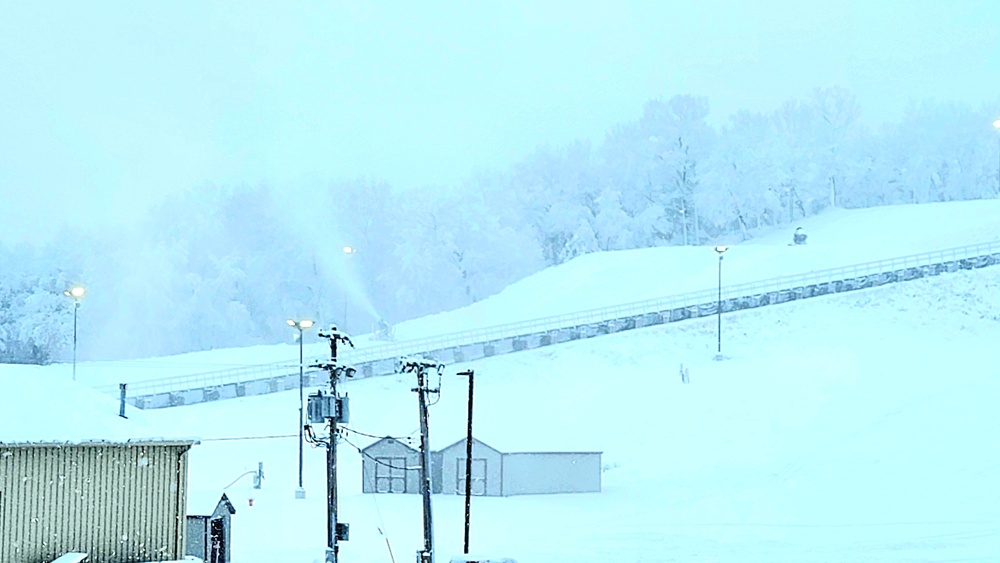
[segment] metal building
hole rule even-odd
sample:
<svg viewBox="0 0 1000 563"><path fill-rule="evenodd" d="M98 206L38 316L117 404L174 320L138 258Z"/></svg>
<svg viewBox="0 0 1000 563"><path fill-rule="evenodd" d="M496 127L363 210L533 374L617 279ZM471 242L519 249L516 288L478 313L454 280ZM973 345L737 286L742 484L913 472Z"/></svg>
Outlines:
<svg viewBox="0 0 1000 563"><path fill-rule="evenodd" d="M87 553L87 563L123 563L183 559L189 450L196 441L152 438L160 433L142 421L142 413L129 407L127 418L119 417L119 403L84 386L40 374L31 378L13 377L0 371L0 412L4 412L4 423L0 429L0 563L36 563L52 561L67 553Z"/></svg>
<svg viewBox="0 0 1000 563"><path fill-rule="evenodd" d="M193 442L149 442L125 443L87 442L77 444L63 443L0 443L0 563L15 563L51 561L68 552L88 553L91 563L172 560L180 559L184 552L184 529L182 524L186 506L187 453Z"/></svg>
<svg viewBox="0 0 1000 563"><path fill-rule="evenodd" d="M191 555L209 563L229 563L231 559L231 516L237 512L226 494L210 493L205 494L191 491L188 498L187 533L185 555Z"/></svg>

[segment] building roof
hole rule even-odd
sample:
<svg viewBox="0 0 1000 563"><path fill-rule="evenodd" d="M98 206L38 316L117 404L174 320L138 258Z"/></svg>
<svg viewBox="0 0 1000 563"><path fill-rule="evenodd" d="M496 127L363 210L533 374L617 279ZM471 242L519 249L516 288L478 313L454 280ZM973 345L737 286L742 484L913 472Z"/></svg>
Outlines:
<svg viewBox="0 0 1000 563"><path fill-rule="evenodd" d="M187 515L194 516L208 517L212 515L221 503L230 514L235 514L236 511L227 495L217 490L188 490Z"/></svg>
<svg viewBox="0 0 1000 563"><path fill-rule="evenodd" d="M417 452L417 450L395 438L387 436L377 440L371 444L361 449L361 451L364 452L371 448L372 448L379 444L388 443L392 443L397 444L402 447L415 453Z"/></svg>
<svg viewBox="0 0 1000 563"><path fill-rule="evenodd" d="M64 444L74 445L114 443L154 443L191 445L198 442L193 438L168 435L147 421L142 411L126 404L126 418L121 418L119 401L79 383L50 375L35 366L16 366L0 365L0 412L4 413L4 424L0 426L0 445Z"/></svg>
<svg viewBox="0 0 1000 563"><path fill-rule="evenodd" d="M541 432L533 433L521 433L511 432L495 433L488 433L488 442L479 438L479 433L475 433L473 439L483 445L501 453L603 453L593 448L588 439ZM448 432L436 433L432 430L432 450L441 451L452 447L459 443L464 444L468 435L462 432L460 437L456 432ZM434 447L445 439L449 439L446 446Z"/></svg>
<svg viewBox="0 0 1000 563"><path fill-rule="evenodd" d="M437 449L436 451L442 451L461 445L463 449L467 441L467 437L464 437L444 447ZM504 453L499 450L495 448L473 436L473 441L474 445L477 444L482 447L485 447L498 453ZM462 451L465 452L464 448Z"/></svg>

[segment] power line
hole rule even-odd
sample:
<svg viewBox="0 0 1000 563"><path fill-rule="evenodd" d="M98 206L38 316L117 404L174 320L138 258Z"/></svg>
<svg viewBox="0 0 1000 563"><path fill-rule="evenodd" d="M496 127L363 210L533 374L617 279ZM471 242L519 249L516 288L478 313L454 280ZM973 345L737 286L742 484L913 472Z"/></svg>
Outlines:
<svg viewBox="0 0 1000 563"><path fill-rule="evenodd" d="M384 439L388 438L402 442L405 441L410 441L412 438L409 436L404 436L400 437L394 436L380 436L363 432L344 426L343 429L358 435L375 439Z"/></svg>
<svg viewBox="0 0 1000 563"><path fill-rule="evenodd" d="M254 440L280 439L291 438L297 438L297 435L271 435L267 436L253 436L231 437L209 438L202 438L198 440L202 442L219 441L231 441Z"/></svg>
<svg viewBox="0 0 1000 563"><path fill-rule="evenodd" d="M396 563L389 538L388 530L383 520L377 501L377 494L370 495L374 503L379 520L381 526L376 528L385 539L388 550L392 563Z"/></svg>
<svg viewBox="0 0 1000 563"><path fill-rule="evenodd" d="M342 439L349 445L358 451L363 456L371 460L375 463L393 469L403 471L412 471L420 469L418 468L398 467L388 463L381 461L381 459L373 456L364 451L358 446L345 437Z"/></svg>

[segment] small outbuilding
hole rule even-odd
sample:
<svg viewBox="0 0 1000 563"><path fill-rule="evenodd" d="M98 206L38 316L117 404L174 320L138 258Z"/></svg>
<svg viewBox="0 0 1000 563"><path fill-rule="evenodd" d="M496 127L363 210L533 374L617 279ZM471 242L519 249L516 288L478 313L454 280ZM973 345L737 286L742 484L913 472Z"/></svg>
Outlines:
<svg viewBox="0 0 1000 563"><path fill-rule="evenodd" d="M601 492L601 452L581 451L504 452L473 437L471 492L477 496L506 496L540 494ZM363 449L363 493L419 493L419 473L420 457L418 451L391 438L384 438ZM431 454L432 493L465 495L467 446L464 438Z"/></svg>
<svg viewBox="0 0 1000 563"><path fill-rule="evenodd" d="M502 491L503 496L535 494L601 492L601 452L511 452L504 454L503 460Z"/></svg>
<svg viewBox="0 0 1000 563"><path fill-rule="evenodd" d="M208 563L229 563L231 559L231 516L237 512L226 494L206 493L191 491L188 497L187 534L185 554L196 557Z"/></svg>
<svg viewBox="0 0 1000 563"><path fill-rule="evenodd" d="M471 494L478 496L503 496L503 470L504 454L473 437L471 476ZM462 439L440 450L436 453L441 469L441 485L436 492L464 495L466 487L467 439Z"/></svg>
<svg viewBox="0 0 1000 563"><path fill-rule="evenodd" d="M419 493L420 489L419 469L420 465L420 455L418 451L394 438L385 437L362 449L363 493Z"/></svg>

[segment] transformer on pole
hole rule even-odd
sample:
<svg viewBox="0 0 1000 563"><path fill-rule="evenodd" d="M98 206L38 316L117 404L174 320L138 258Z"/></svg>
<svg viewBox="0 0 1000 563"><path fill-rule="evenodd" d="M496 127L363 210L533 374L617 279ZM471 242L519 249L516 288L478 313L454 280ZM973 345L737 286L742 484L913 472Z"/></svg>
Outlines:
<svg viewBox="0 0 1000 563"><path fill-rule="evenodd" d="M339 555L339 541L349 541L349 525L338 521L337 476L337 423L347 423L349 418L348 397L338 395L337 384L340 377L352 377L356 371L353 367L338 365L338 344L342 342L352 347L354 346L348 335L338 330L336 326L331 326L329 330L320 330L318 336L330 339L331 361L312 366L328 371L330 380L330 394L325 394L320 390L309 395L307 407L309 422L315 424L328 423L329 435L326 439L316 437L311 426L306 426L307 439L310 443L327 448L327 530L328 546L326 556L326 563L338 563Z"/></svg>

